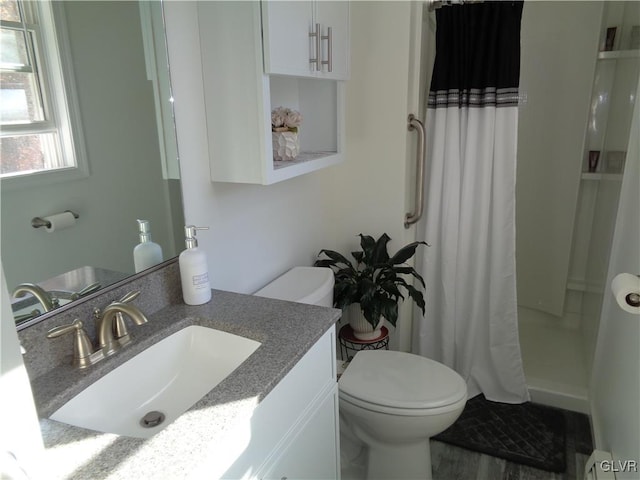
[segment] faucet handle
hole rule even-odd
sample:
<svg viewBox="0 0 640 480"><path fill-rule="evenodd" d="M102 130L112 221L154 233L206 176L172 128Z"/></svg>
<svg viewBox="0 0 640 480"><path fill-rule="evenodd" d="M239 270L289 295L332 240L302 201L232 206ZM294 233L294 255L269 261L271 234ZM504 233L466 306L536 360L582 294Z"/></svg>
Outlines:
<svg viewBox="0 0 640 480"><path fill-rule="evenodd" d="M79 291L72 294L71 297L72 300L77 300L81 298L97 291L101 288L102 288L101 284L99 282L95 282L95 283L90 284L85 287Z"/></svg>
<svg viewBox="0 0 640 480"><path fill-rule="evenodd" d="M118 302L123 303L129 303L134 300L139 296L141 292L140 290L135 290L137 291L132 291L125 294L122 298L118 300Z"/></svg>
<svg viewBox="0 0 640 480"><path fill-rule="evenodd" d="M75 333L73 365L79 368L85 368L99 360L102 352L94 352L91 342L83 327L83 322L79 319L75 319L71 324L58 326L50 330L47 334L47 338L52 339L71 333Z"/></svg>
<svg viewBox="0 0 640 480"><path fill-rule="evenodd" d="M78 330L83 329L83 324L80 319L76 319L70 324L57 326L49 330L47 334L47 338L56 338L63 335L74 332Z"/></svg>

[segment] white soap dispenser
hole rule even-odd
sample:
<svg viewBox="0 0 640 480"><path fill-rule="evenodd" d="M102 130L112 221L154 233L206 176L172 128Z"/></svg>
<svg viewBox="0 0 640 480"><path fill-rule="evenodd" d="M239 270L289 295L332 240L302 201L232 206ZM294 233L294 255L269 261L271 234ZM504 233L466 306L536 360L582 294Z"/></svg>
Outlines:
<svg viewBox="0 0 640 480"><path fill-rule="evenodd" d="M160 263L163 261L162 249L161 249L160 245L151 241L151 235L149 221L138 219L139 235L140 243L134 247L133 253L135 273L137 273Z"/></svg>
<svg viewBox="0 0 640 480"><path fill-rule="evenodd" d="M197 230L208 230L208 227L197 227L193 225L185 226L185 237L186 249L179 256L179 265L184 303L191 305L200 305L209 302L211 298L211 290L208 272L208 265L206 253L198 247L197 241L195 237Z"/></svg>

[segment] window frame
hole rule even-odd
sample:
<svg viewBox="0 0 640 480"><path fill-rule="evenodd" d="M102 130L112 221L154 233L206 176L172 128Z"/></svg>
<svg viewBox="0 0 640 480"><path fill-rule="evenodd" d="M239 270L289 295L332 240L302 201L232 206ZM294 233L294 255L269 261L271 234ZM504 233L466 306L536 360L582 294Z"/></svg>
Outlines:
<svg viewBox="0 0 640 480"><path fill-rule="evenodd" d="M39 186L89 177L89 171L72 60L63 3L47 0L35 2L22 2L27 30L36 32L33 42L34 52L40 63L39 81L45 112L45 120L21 126L3 126L2 130L37 134L53 131L57 133L59 155L73 158L76 165L9 176L0 178L0 185L2 189L12 190ZM36 25L30 22L35 15L37 21Z"/></svg>

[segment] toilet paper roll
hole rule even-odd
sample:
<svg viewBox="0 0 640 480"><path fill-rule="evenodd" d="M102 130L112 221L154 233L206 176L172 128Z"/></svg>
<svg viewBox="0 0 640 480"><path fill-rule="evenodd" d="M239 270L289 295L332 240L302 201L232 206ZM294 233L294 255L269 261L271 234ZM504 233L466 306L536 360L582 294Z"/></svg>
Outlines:
<svg viewBox="0 0 640 480"><path fill-rule="evenodd" d="M76 218L72 212L65 212L45 217L42 219L50 223L50 226L46 226L45 228L47 232L53 232L74 226L76 222Z"/></svg>
<svg viewBox="0 0 640 480"><path fill-rule="evenodd" d="M627 273L622 273L614 277L611 286L612 292L617 302L621 308L627 312L638 315L640 315L640 305L637 305L638 298L640 298L640 277Z"/></svg>

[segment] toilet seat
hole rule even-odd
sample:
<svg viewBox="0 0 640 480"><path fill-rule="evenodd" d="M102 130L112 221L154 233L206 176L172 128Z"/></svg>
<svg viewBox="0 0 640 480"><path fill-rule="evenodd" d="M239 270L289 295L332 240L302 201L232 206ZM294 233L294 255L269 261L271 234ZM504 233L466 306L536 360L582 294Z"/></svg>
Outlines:
<svg viewBox="0 0 640 480"><path fill-rule="evenodd" d="M466 402L467 396L466 384L460 375L448 367L430 359L409 353L381 350L359 351L339 380L339 394L341 399L357 406L382 413L406 416L436 415L458 408L460 403Z"/></svg>

